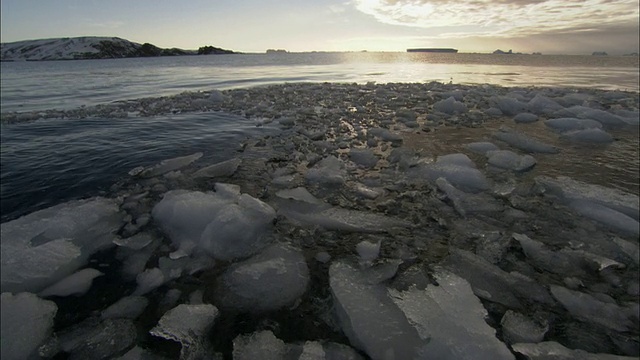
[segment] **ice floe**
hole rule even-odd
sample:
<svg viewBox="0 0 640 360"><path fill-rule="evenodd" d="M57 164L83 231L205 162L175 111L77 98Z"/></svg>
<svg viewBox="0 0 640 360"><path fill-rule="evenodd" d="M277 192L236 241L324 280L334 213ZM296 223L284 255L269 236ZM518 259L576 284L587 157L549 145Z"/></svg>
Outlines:
<svg viewBox="0 0 640 360"><path fill-rule="evenodd" d="M1 342L0 351L2 359L13 360L38 358L38 348L48 337L52 331L58 307L51 301L43 300L31 293L23 292L14 295L10 293L2 293L0 297L1 317L1 327L0 336Z"/></svg>

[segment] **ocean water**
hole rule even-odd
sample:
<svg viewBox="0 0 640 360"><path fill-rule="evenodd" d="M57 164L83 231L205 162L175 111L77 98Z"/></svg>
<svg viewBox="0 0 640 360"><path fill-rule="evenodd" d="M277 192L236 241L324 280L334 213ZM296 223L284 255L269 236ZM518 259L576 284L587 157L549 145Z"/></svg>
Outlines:
<svg viewBox="0 0 640 360"><path fill-rule="evenodd" d="M353 83L426 82L433 81L458 84L494 84L506 86L556 86L639 91L638 57L555 56L463 54L351 53L259 54L36 62L1 62L1 113L75 108L124 100L172 95L187 91L233 89L288 82L346 82ZM2 222L66 200L104 193L114 182L136 166L146 166L163 159L201 151L217 160L229 159L243 138L278 130L268 127L256 128L254 122L243 117L222 113L193 113L178 115L128 119L97 118L80 120L51 119L19 124L1 124L1 188ZM637 171L637 152L632 139L625 142L631 147L620 153L621 173ZM622 180L636 186L638 179Z"/></svg>
<svg viewBox="0 0 640 360"><path fill-rule="evenodd" d="M212 89L228 89L286 82L352 82L363 83L371 81L380 83L397 82L422 82L435 81L462 84L479 84L486 83L507 86L539 86L584 87L613 90L639 91L639 58L635 56L616 57L582 56L396 53L294 53L290 54L259 54L88 60L36 62L0 62L2 74L0 87L2 112L73 108L118 100L169 95L185 91Z"/></svg>

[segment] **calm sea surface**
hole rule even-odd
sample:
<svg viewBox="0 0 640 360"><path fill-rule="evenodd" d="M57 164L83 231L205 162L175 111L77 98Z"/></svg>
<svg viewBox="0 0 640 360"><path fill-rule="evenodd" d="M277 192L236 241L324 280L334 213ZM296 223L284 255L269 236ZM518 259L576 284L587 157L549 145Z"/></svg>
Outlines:
<svg viewBox="0 0 640 360"><path fill-rule="evenodd" d="M470 54L387 53L294 53L290 54L262 54L199 56L35 62L1 62L1 112L53 109L65 109L125 99L170 95L189 90L224 89L287 82L408 82L423 82L434 81L467 84L487 83L508 86L539 86L584 87L639 91L639 57L515 55Z"/></svg>
<svg viewBox="0 0 640 360"><path fill-rule="evenodd" d="M172 95L185 91L228 89L286 82L422 82L435 81L462 84L478 84L487 83L508 86L544 86L577 87L639 91L639 57L629 57L457 54L358 53L306 53L263 55L257 54L37 62L0 62L1 78L0 108L3 113L55 109L69 109L121 100ZM253 136L276 130L272 128L256 128L251 121L237 116L220 113L200 113L148 118L67 120L55 119L18 124L1 124L0 200L2 208L1 221L7 221L16 217L69 199L98 194L136 166L152 164L162 159L203 151L219 160L230 158L237 143L247 136ZM631 152L623 152L621 164L628 160L637 174L637 153L630 139ZM637 177L629 181L637 186Z"/></svg>

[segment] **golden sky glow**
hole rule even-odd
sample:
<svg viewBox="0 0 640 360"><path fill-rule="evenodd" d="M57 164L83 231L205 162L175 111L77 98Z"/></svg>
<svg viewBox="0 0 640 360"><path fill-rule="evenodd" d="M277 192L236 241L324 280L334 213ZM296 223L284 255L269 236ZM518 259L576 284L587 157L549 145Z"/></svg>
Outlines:
<svg viewBox="0 0 640 360"><path fill-rule="evenodd" d="M86 36L116 36L138 42L149 42L158 46L191 49L207 44L246 52L262 52L269 48L282 48L292 51L403 51L409 47L454 47L463 52L490 52L498 48L524 52L540 51L545 53L588 54L596 50L620 54L638 51L639 0L387 0L319 0L315 1L289 0L194 0L188 1L168 0L106 1L84 0L60 0L53 2L33 0L1 0L1 37L3 42L40 38Z"/></svg>

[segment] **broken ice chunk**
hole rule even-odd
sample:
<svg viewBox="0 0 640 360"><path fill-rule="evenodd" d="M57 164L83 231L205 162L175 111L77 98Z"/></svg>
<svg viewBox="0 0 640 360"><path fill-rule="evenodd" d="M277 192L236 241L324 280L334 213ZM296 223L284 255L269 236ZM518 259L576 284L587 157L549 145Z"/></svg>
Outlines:
<svg viewBox="0 0 640 360"><path fill-rule="evenodd" d="M465 104L457 100L452 96L446 99L436 102L433 106L434 110L443 113L451 115L456 114L467 112L467 108Z"/></svg>
<svg viewBox="0 0 640 360"><path fill-rule="evenodd" d="M484 191L489 189L489 184L483 173L473 167L456 165L457 164L447 164L438 163L434 164L422 164L412 168L407 172L407 176L413 181L422 181L427 180L433 183L439 178L444 178L453 185L465 191L476 192Z"/></svg>
<svg viewBox="0 0 640 360"><path fill-rule="evenodd" d="M438 156L436 160L436 164L447 165L454 165L472 168L476 167L474 162L466 155L461 153L452 153L454 154L449 154Z"/></svg>
<svg viewBox="0 0 640 360"><path fill-rule="evenodd" d="M271 239L269 230L276 215L275 210L261 201L245 194L235 196L230 192L214 193L206 193L178 190L168 192L152 211L153 216L160 226L181 249L186 249L181 245L190 243L196 244L215 258L225 260L251 255L269 243Z"/></svg>
<svg viewBox="0 0 640 360"><path fill-rule="evenodd" d="M378 233L391 231L397 228L408 228L414 225L404 220L368 212L338 208L318 209L322 211L302 211L290 206L280 206L279 213L285 216L289 219L303 224L320 226L328 230L337 230L351 232Z"/></svg>
<svg viewBox="0 0 640 360"><path fill-rule="evenodd" d="M501 110L503 114L513 116L519 114L527 109L527 104L521 102L516 99L509 97L504 96L500 96L493 99L497 107Z"/></svg>
<svg viewBox="0 0 640 360"><path fill-rule="evenodd" d="M465 145L465 148L475 153L476 153L484 155L485 154L489 151L495 150L499 150L499 148L494 144L490 142L473 142L475 143L470 143Z"/></svg>
<svg viewBox="0 0 640 360"><path fill-rule="evenodd" d="M53 327L57 306L51 301L43 300L31 293L21 293L14 295L10 293L1 293L0 298L0 352L2 360L14 360L33 359L37 358L37 349L49 336Z"/></svg>
<svg viewBox="0 0 640 360"><path fill-rule="evenodd" d="M142 314L149 302L146 297L138 296L128 296L123 298L122 298L110 306L101 312L101 319L116 318L135 319Z"/></svg>
<svg viewBox="0 0 640 360"><path fill-rule="evenodd" d="M507 128L501 128L500 131L493 134L495 138L521 150L532 153L558 153L559 149L553 146L532 138L526 135Z"/></svg>
<svg viewBox="0 0 640 360"><path fill-rule="evenodd" d="M520 113L515 116L513 120L517 123L530 123L534 122L538 120L538 116L534 114L526 113Z"/></svg>
<svg viewBox="0 0 640 360"><path fill-rule="evenodd" d="M96 269L88 268L79 271L69 276L50 286L38 294L42 297L55 296L68 296L73 295L80 296L85 294L91 287L93 279L104 274Z"/></svg>
<svg viewBox="0 0 640 360"><path fill-rule="evenodd" d="M268 360L279 360L284 359L288 351L288 346L281 340L275 337L275 335L268 330L257 332L250 334L237 336L233 341L233 360L253 360L257 359Z"/></svg>
<svg viewBox="0 0 640 360"><path fill-rule="evenodd" d="M627 314L621 308L614 304L601 302L590 295L581 292L570 290L560 286L555 285L551 285L550 288L552 294L572 315L581 320L598 324L617 331L627 331L634 326Z"/></svg>
<svg viewBox="0 0 640 360"><path fill-rule="evenodd" d="M225 307L253 312L275 310L291 304L305 293L309 280L309 271L304 257L300 250L284 244L274 244L253 257L234 264L219 278L215 293L219 298L221 304Z"/></svg>
<svg viewBox="0 0 640 360"><path fill-rule="evenodd" d="M444 178L438 178L435 183L441 191L445 192L447 196L452 202L455 209L461 216L465 217L472 214L497 212L502 211L503 207L491 196L484 194L468 194L457 189Z"/></svg>
<svg viewBox="0 0 640 360"><path fill-rule="evenodd" d="M554 130L561 132L589 129L596 128L602 128L602 124L594 120L587 119L571 118L557 118L544 121L544 124L548 127Z"/></svg>
<svg viewBox="0 0 640 360"><path fill-rule="evenodd" d="M165 278L162 272L159 268L146 269L143 273L137 275L136 279L137 287L133 294L134 295L143 295L155 289L165 283Z"/></svg>
<svg viewBox="0 0 640 360"><path fill-rule="evenodd" d="M148 178L164 174L173 171L180 169L188 165L197 160L203 156L203 152L199 152L186 156L169 159L164 160L157 164L153 166L149 167L142 171L137 175L144 178Z"/></svg>
<svg viewBox="0 0 640 360"><path fill-rule="evenodd" d="M323 202L311 194L306 188L302 187L298 187L293 189L287 189L276 192L275 196L285 199L290 199L304 202L312 204L322 204Z"/></svg>
<svg viewBox="0 0 640 360"><path fill-rule="evenodd" d="M210 178L225 177L229 177L235 173L242 160L238 158L234 158L225 161L208 166L197 171L191 176L194 178Z"/></svg>
<svg viewBox="0 0 640 360"><path fill-rule="evenodd" d="M146 233L139 233L135 235L127 238L118 238L113 241L116 245L125 247L129 248L133 250L140 250L150 244L154 239L150 234Z"/></svg>
<svg viewBox="0 0 640 360"><path fill-rule="evenodd" d="M181 354L180 359L193 359L208 358L207 354L208 350L206 335L213 325L219 314L218 310L215 306L208 304L192 305L180 304L163 315L156 326L149 331L151 335L178 342L182 345Z"/></svg>
<svg viewBox="0 0 640 360"><path fill-rule="evenodd" d="M563 133L561 137L568 140L577 142L594 143L610 143L614 141L613 137L609 134L601 129L593 128L594 129L589 129L570 131Z"/></svg>
<svg viewBox="0 0 640 360"><path fill-rule="evenodd" d="M511 344L518 343L537 343L542 341L546 333L549 329L548 325L542 326L526 316L511 310L508 310L502 318L501 323L504 337L507 343Z"/></svg>
<svg viewBox="0 0 640 360"><path fill-rule="evenodd" d="M600 204L586 200L575 200L570 202L569 206L582 215L598 222L622 234L632 236L636 238L640 235L640 223L636 220L620 212Z"/></svg>
<svg viewBox="0 0 640 360"><path fill-rule="evenodd" d="M580 349L569 349L556 342L549 341L536 344L526 343L518 343L513 345L512 347L514 351L525 356L530 360L630 360L637 359L637 357L630 357L608 354L593 354Z"/></svg>
<svg viewBox="0 0 640 360"><path fill-rule="evenodd" d="M538 114L549 114L564 108L555 101L545 96L536 93L535 97L528 102L528 108L532 111Z"/></svg>
<svg viewBox="0 0 640 360"><path fill-rule="evenodd" d="M547 193L557 197L564 201L581 200L588 200L605 206L625 214L636 220L640 218L640 209L639 211L640 200L637 195L628 193L612 188L582 182L563 176L553 178L543 175L535 177L536 184Z"/></svg>
<svg viewBox="0 0 640 360"><path fill-rule="evenodd" d="M317 183L327 185L341 185L345 182L346 172L344 165L341 160L332 155L331 155L316 163L313 167L307 171L306 178L309 183Z"/></svg>
<svg viewBox="0 0 640 360"><path fill-rule="evenodd" d="M521 156L509 150L496 150L494 151L488 151L486 154L488 158L488 164L502 169L511 170L515 172L522 172L530 170L535 166L536 160L530 155Z"/></svg>
<svg viewBox="0 0 640 360"><path fill-rule="evenodd" d="M5 292L19 292L23 291L38 292L69 275L84 264L94 252L113 246L113 234L123 225L117 204L113 199L99 198L71 201L29 214L18 219L0 224L0 262L2 267L0 288Z"/></svg>
<svg viewBox="0 0 640 360"><path fill-rule="evenodd" d="M361 260L365 262L370 262L374 260L378 257L380 250L381 240L376 243L372 243L368 241L362 241L356 245L356 249L359 255Z"/></svg>
<svg viewBox="0 0 640 360"><path fill-rule="evenodd" d="M364 283L359 271L346 263L334 262L331 266L329 271L331 291L334 299L336 311L343 331L353 346L364 351L373 359L411 359L418 358L420 348L426 345L428 340L420 337L414 327L410 325L405 316L394 303L383 285L377 284L372 285Z"/></svg>
<svg viewBox="0 0 640 360"><path fill-rule="evenodd" d="M495 335L495 330L486 323L487 312L480 301L474 294L468 282L454 274L440 269L434 275L439 286L430 285L424 291L414 288L404 291L389 290L389 294L393 301L417 330L422 339L428 339L428 344L419 351L420 358L431 359L485 359L489 360L500 359L515 359L506 345L498 340Z"/></svg>
<svg viewBox="0 0 640 360"><path fill-rule="evenodd" d="M61 349L65 352L69 353L69 359L109 359L125 350L135 343L137 338L137 330L133 322L128 319L106 319L100 323L96 318L88 318L88 319L67 329L57 334Z"/></svg>
<svg viewBox="0 0 640 360"><path fill-rule="evenodd" d="M373 168L378 162L378 158L371 150L367 149L350 149L349 156L350 160L357 164L366 168Z"/></svg>

